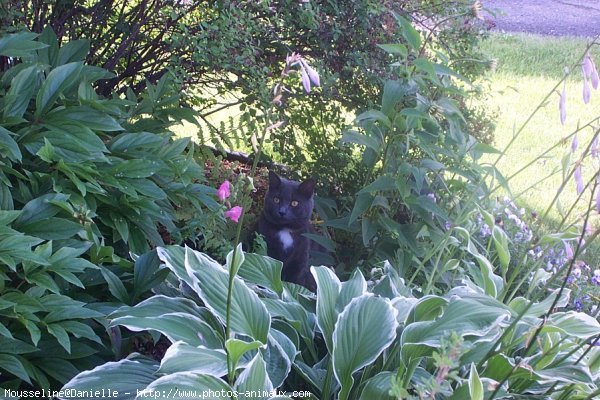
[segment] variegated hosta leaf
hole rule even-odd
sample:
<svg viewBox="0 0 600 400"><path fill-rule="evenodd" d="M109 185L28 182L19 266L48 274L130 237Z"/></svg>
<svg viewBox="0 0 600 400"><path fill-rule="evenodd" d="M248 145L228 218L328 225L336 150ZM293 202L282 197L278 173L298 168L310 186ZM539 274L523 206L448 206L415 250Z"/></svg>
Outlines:
<svg viewBox="0 0 600 400"><path fill-rule="evenodd" d="M408 324L403 331L401 336L402 348L402 356L404 360L430 355L436 349L441 345L441 340L451 332L455 332L464 338L477 337L481 340L491 334L486 340L496 339L499 324L511 316L510 309L490 296L476 295L470 297L458 298L452 298L439 318L434 320L418 321Z"/></svg>
<svg viewBox="0 0 600 400"><path fill-rule="evenodd" d="M259 351L256 355L239 376L236 382L235 388L238 393L252 393L256 395L253 398L266 400L270 398L273 393L273 387L267 371L265 362Z"/></svg>
<svg viewBox="0 0 600 400"><path fill-rule="evenodd" d="M161 374L171 374L179 372L191 372L211 375L217 377L221 377L227 374L227 355L224 350L219 350L211 349L201 346L194 346L180 341L172 344L166 352L162 360L158 373Z"/></svg>
<svg viewBox="0 0 600 400"><path fill-rule="evenodd" d="M160 399L199 399L222 400L232 399L233 391L231 387L224 381L214 376L192 372L178 372L180 373L171 374L164 376L156 380L146 387L145 390L140 392L136 400L141 400L154 397L158 395Z"/></svg>
<svg viewBox="0 0 600 400"><path fill-rule="evenodd" d="M396 329L398 325L396 318L396 311L386 299L375 297L370 294L364 294L359 297L354 298L339 315L333 334L333 346L332 359L335 376L341 386L339 399L347 399L354 382L352 375L365 366L375 361L382 351L390 345L396 336Z"/></svg>
<svg viewBox="0 0 600 400"><path fill-rule="evenodd" d="M229 289L229 273L218 263L202 253L196 252L188 248L185 249L184 264L186 275L183 276L181 261L181 249L176 247L158 248L159 257L166 265L193 288L208 308L225 324L227 319L227 296ZM246 335L266 345L270 326L270 316L265 306L261 301L257 294L250 290L240 278L234 277L232 292L231 313L231 328L233 332Z"/></svg>
<svg viewBox="0 0 600 400"><path fill-rule="evenodd" d="M136 398L137 391L145 388L156 379L156 373L158 366L155 361L141 358L139 359L126 359L116 362L109 362L91 370L82 372L66 383L61 390L86 391L87 393L105 390L119 392L119 400L132 400Z"/></svg>

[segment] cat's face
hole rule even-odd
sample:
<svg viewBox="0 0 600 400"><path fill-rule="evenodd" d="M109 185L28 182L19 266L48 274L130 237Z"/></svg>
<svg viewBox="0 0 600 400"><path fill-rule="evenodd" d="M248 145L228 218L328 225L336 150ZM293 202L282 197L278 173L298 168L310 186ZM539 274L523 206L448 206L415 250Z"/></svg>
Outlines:
<svg viewBox="0 0 600 400"><path fill-rule="evenodd" d="M277 225L293 227L300 227L306 224L310 219L314 205L313 198L315 184L314 180L309 179L301 183L296 181L288 180L280 177L273 172L269 172L269 188L265 197L264 214L267 219L272 223Z"/></svg>

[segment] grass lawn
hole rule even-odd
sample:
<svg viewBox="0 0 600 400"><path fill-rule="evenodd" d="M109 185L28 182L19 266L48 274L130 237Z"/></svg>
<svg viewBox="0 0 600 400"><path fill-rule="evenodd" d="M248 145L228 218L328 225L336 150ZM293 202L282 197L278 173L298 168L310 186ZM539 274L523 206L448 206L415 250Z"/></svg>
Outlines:
<svg viewBox="0 0 600 400"><path fill-rule="evenodd" d="M561 126L558 105L562 85L543 103L544 98L549 94L565 74L565 70L577 63L586 47L587 41L582 38L560 38L523 34L496 34L482 44L482 50L491 57L498 60L497 70L489 76L491 93L487 106L498 112L495 147L503 151L514 136L539 105L543 104L498 163L498 167L505 177L513 175L530 163L534 163L509 181L514 196L518 196L519 203L541 214L548 208L564 180L562 172L563 159L571 150L571 136L578 126L583 126L600 115L600 91L593 91L590 103L585 105L582 98L583 79L580 66L575 66L566 81L567 98L566 102L567 116L566 124ZM577 198L573 177L569 178L564 191L559 197L560 205L564 211L568 210ZM573 160L577 160L591 140L594 130L589 127L578 133L579 150L573 155ZM587 190L569 219L573 222L587 207L591 191ZM586 159L582 165L582 175L586 183L599 166ZM555 208L549 214L549 225L555 225L561 219L560 208ZM600 65L600 49L593 47L591 51L597 65ZM559 145L547 154L542 156L553 145ZM599 219L594 215L595 224Z"/></svg>

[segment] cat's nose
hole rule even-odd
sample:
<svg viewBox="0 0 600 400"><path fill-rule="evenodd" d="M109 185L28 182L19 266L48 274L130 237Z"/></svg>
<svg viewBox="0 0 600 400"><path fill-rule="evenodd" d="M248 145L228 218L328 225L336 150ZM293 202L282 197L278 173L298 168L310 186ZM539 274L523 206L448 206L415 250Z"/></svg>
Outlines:
<svg viewBox="0 0 600 400"><path fill-rule="evenodd" d="M285 215L285 211L283 210L279 210L279 215L283 217Z"/></svg>

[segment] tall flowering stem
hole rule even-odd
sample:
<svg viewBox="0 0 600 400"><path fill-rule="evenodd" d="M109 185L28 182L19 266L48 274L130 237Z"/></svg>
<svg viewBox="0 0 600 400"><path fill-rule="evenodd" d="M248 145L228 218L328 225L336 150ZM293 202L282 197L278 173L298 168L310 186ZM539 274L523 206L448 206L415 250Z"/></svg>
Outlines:
<svg viewBox="0 0 600 400"><path fill-rule="evenodd" d="M269 132L278 128L284 123L280 120L273 122L273 108L282 105L284 93L287 90L284 85L284 80L297 65L300 69L302 83L306 92L310 93L311 85L320 86L320 80L317 71L310 67L301 55L297 53L293 53L286 58L285 65L280 76L279 81L274 87L271 102L271 107L266 110L265 120L267 125L263 130L256 146L254 147L255 153L251 169L249 175L253 181L263 149L265 140ZM241 255L239 253L239 245L243 223L246 213L241 207L233 207L229 212L229 218L238 223L237 226L235 243L231 260L231 266L236 266ZM226 331L225 340L231 339L231 310L233 294L233 287L235 276L230 266L226 307ZM235 377L235 371L233 361L228 352L227 361L229 382L233 382Z"/></svg>

